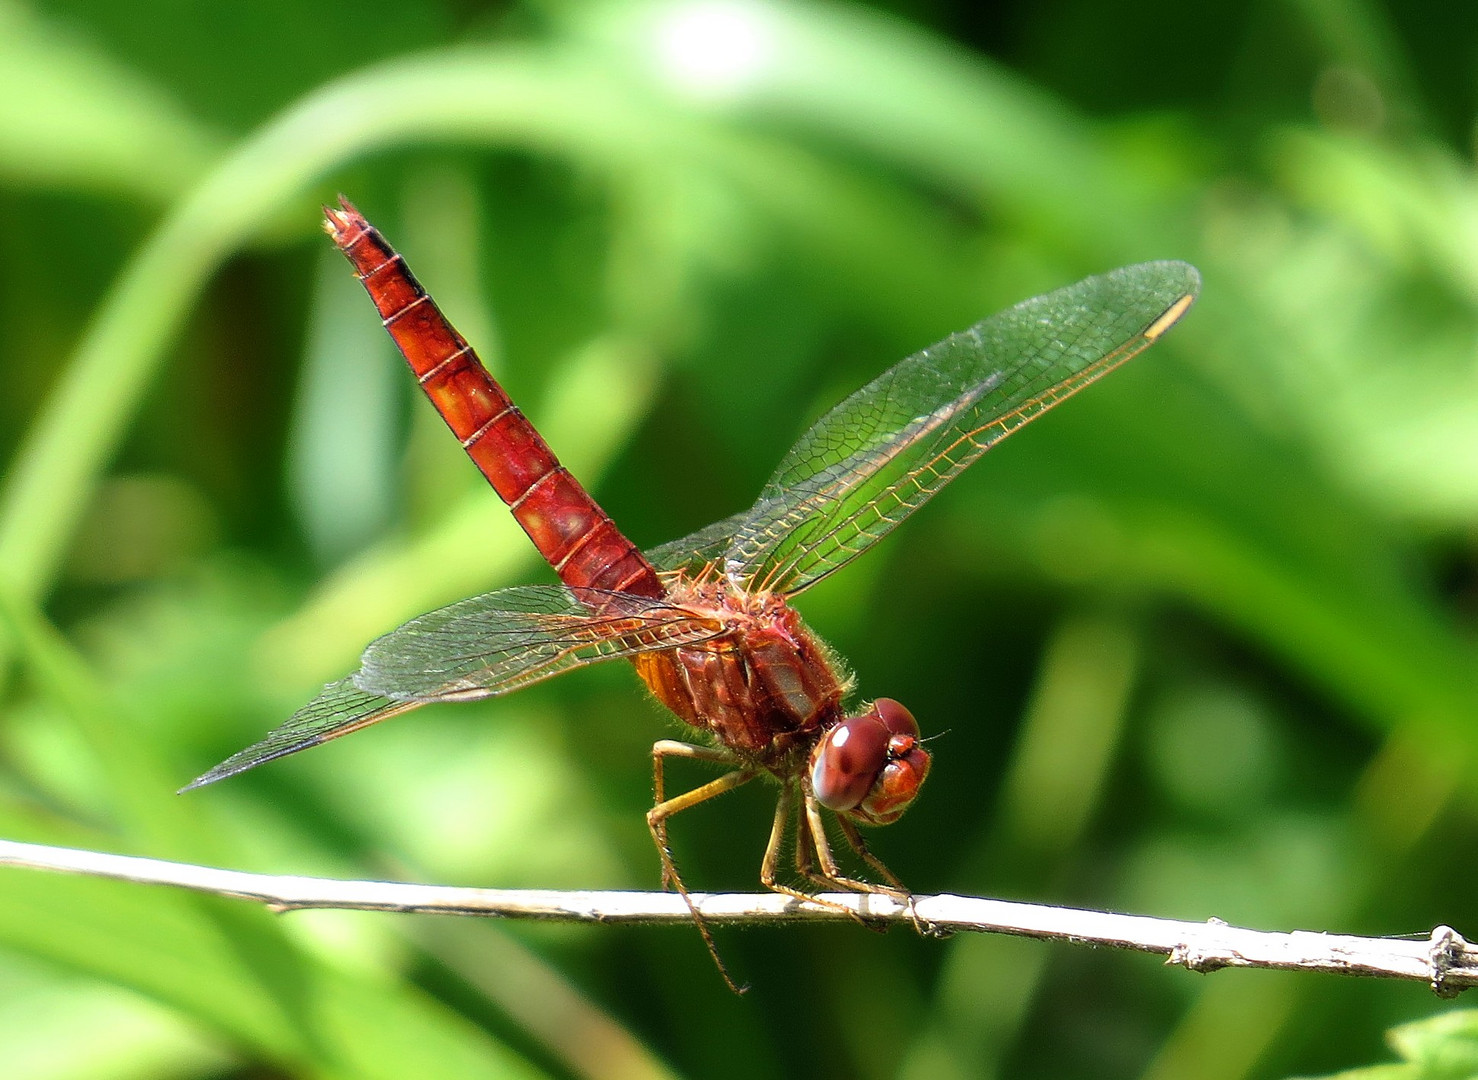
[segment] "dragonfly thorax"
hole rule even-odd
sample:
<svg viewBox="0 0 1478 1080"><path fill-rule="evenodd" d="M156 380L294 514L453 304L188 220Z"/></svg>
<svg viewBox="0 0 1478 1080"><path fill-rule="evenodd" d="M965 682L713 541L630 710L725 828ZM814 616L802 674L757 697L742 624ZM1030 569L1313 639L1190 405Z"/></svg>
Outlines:
<svg viewBox="0 0 1478 1080"><path fill-rule="evenodd" d="M707 641L636 656L637 670L658 699L685 722L710 734L721 745L766 770L788 765L799 747L803 756L813 741L842 718L841 704L849 685L839 672L828 649L779 595L745 595L722 578L679 582L669 587L668 599L684 608L711 616L724 630Z"/></svg>

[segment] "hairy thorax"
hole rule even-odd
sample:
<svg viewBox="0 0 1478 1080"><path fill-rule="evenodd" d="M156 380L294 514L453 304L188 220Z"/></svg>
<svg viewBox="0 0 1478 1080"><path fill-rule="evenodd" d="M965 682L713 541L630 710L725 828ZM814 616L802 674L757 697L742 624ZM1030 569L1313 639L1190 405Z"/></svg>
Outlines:
<svg viewBox="0 0 1478 1080"><path fill-rule="evenodd" d="M725 627L723 633L699 644L636 656L637 671L660 701L690 725L702 729L740 757L770 769L782 768L797 752L805 753L821 731L837 722L847 683L838 673L829 650L781 598L772 594L746 594L735 591L722 576L702 576L695 580L679 577L665 581L672 602L710 615Z"/></svg>

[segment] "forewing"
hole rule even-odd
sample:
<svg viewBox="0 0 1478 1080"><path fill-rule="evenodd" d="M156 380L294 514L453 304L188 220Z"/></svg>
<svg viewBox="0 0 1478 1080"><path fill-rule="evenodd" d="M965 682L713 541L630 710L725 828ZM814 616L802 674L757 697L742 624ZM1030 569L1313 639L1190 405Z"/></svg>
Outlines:
<svg viewBox="0 0 1478 1080"><path fill-rule="evenodd" d="M526 586L473 597L414 619L372 643L364 652L358 673L332 684L260 742L240 752L192 782L183 791L202 786L349 733L430 702L479 699L505 693L585 664L708 639L721 631L719 623L660 600L594 589L571 590L560 586Z"/></svg>
<svg viewBox="0 0 1478 1080"><path fill-rule="evenodd" d="M522 586L473 597L416 618L368 645L353 683L363 691L399 701L473 700L508 692L582 665L705 640L722 631L717 621L659 599L594 589L571 589L560 586Z"/></svg>
<svg viewBox="0 0 1478 1080"><path fill-rule="evenodd" d="M1122 268L1021 303L900 362L825 414L787 454L736 532L725 556L725 573L742 588L794 594L838 568L876 542L1002 438L1149 346L1182 315L1199 289L1199 274L1184 262L1154 262Z"/></svg>
<svg viewBox="0 0 1478 1080"><path fill-rule="evenodd" d="M395 701L362 691L347 677L325 687L321 693L261 741L237 753L194 780L180 791L187 791L230 777L259 765L317 745L422 705L419 701Z"/></svg>

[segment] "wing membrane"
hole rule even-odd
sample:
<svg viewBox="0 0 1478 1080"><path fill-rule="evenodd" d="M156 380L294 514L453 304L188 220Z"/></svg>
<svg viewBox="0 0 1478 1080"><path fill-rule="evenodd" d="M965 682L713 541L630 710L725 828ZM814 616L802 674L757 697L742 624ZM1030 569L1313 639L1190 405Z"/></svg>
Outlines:
<svg viewBox="0 0 1478 1080"><path fill-rule="evenodd" d="M1199 275L1181 262L1157 262L1122 268L1021 303L902 361L825 414L787 454L734 535L725 557L725 573L744 588L795 594L870 547L998 441L1149 346L1181 316L1199 289Z"/></svg>
<svg viewBox="0 0 1478 1080"><path fill-rule="evenodd" d="M746 511L713 523L691 534L651 549L645 554L649 562L660 571L685 571L692 577L707 566L722 563L735 535L751 516L752 511Z"/></svg>
<svg viewBox="0 0 1478 1080"><path fill-rule="evenodd" d="M374 641L364 652L359 672L334 683L265 738L202 775L182 790L190 790L341 736L431 702L481 699L515 690L579 666L708 639L723 631L718 622L657 599L592 589L570 589L559 586L526 586L479 595L419 617Z"/></svg>
<svg viewBox="0 0 1478 1080"><path fill-rule="evenodd" d="M594 589L571 589L560 586L522 586L473 597L416 618L368 645L352 682L361 690L396 700L434 701L479 699L516 690L567 670L595 662L704 640L722 632L720 623L659 599Z"/></svg>
<svg viewBox="0 0 1478 1080"><path fill-rule="evenodd" d="M256 766L317 745L422 705L419 701L394 701L362 691L347 677L325 687L321 693L261 741L237 753L188 784L181 792L188 791L238 774Z"/></svg>

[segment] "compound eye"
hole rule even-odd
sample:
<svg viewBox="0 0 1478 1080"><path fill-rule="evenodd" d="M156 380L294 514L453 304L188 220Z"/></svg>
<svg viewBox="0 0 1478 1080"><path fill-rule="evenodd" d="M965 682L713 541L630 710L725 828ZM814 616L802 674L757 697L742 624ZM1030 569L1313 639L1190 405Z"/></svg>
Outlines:
<svg viewBox="0 0 1478 1080"><path fill-rule="evenodd" d="M819 803L837 812L846 813L866 824L887 824L899 818L912 801L927 774L931 757L919 744L919 728L912 714L896 700L881 697L862 715L845 719L830 730L813 752L811 767L812 789Z"/></svg>
<svg viewBox="0 0 1478 1080"><path fill-rule="evenodd" d="M890 733L873 710L858 716L845 719L828 731L813 753L811 777L813 791L820 804L840 813L855 809L868 795L887 762Z"/></svg>
<svg viewBox="0 0 1478 1080"><path fill-rule="evenodd" d="M920 737L920 730L916 721L911 712L897 700L886 698L878 698L874 704L871 713L876 715L890 736L909 736L916 740Z"/></svg>

